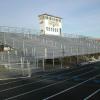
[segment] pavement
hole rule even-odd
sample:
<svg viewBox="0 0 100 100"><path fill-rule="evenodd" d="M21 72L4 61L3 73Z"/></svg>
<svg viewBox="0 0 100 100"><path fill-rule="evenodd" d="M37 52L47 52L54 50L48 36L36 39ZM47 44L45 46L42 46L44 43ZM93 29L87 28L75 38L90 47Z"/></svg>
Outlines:
<svg viewBox="0 0 100 100"><path fill-rule="evenodd" d="M100 94L100 90L99 92L100 86L100 70L99 65L100 67L100 62L96 62L98 63L83 66L79 66L71 69L64 69L48 72L40 72L32 74L32 77L21 78L6 80L1 80L0 83L0 100L99 100ZM93 98L95 99L92 99Z"/></svg>

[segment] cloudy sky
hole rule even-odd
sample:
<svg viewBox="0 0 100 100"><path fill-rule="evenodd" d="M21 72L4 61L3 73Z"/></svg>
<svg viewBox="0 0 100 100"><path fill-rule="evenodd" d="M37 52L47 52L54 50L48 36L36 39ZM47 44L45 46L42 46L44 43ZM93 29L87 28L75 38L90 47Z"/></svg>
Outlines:
<svg viewBox="0 0 100 100"><path fill-rule="evenodd" d="M7 26L22 27L35 29L39 30L39 26L38 15L42 14L43 13L47 13L53 15L58 16L63 18L63 31L65 34L69 33L73 34L77 34L89 36L96 37L100 37L100 0L0 0L0 26Z"/></svg>

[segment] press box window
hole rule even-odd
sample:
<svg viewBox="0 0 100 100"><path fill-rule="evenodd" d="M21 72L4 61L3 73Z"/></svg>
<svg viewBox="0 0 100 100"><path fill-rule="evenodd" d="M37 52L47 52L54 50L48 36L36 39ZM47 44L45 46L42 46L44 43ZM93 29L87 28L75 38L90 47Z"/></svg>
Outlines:
<svg viewBox="0 0 100 100"><path fill-rule="evenodd" d="M48 27L46 27L47 32L48 31Z"/></svg>
<svg viewBox="0 0 100 100"><path fill-rule="evenodd" d="M52 32L52 27L51 30Z"/></svg>

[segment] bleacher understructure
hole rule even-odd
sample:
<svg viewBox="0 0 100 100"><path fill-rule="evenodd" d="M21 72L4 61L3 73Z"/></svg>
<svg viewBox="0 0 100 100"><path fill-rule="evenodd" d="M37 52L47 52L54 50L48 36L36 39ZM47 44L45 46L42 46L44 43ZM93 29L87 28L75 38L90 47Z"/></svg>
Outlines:
<svg viewBox="0 0 100 100"><path fill-rule="evenodd" d="M77 36L69 35L61 37L59 36L43 35L35 34L38 33L33 30L28 30L21 28L14 28L1 26L0 29L0 45L2 45L2 43L5 47L9 47L11 49L7 51L1 51L0 54L0 62L1 66L3 64L6 66L8 66L14 69L15 68L27 68L27 66L31 66L31 69L38 69L38 70L42 68L44 70L46 66L47 66L52 67L52 66L56 66L56 64L58 64L62 67L67 65L65 63L69 60L66 60L67 58L69 59L72 57L72 60L74 59L73 58L77 58L75 59L78 60L78 58L92 55L93 56L98 55L100 52L100 42L93 38L82 36L75 35ZM50 66L48 65L50 64L50 59L52 63ZM61 63L57 63L58 60ZM45 63L49 61L49 64L47 63ZM63 60L63 61L61 60L62 58ZM72 62L74 62L75 61L71 61ZM20 66L22 67L19 67Z"/></svg>

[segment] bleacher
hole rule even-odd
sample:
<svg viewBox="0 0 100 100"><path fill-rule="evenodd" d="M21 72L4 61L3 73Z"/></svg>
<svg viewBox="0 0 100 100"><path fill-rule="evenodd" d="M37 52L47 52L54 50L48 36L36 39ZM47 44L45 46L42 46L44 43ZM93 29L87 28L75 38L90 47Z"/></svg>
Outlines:
<svg viewBox="0 0 100 100"><path fill-rule="evenodd" d="M34 34L27 32L29 31L24 32L20 31L21 32L14 30L16 31L9 31L2 29L4 27L0 28L0 43L5 45L5 44L10 46L13 49L7 52L0 52L0 64L3 63L14 64L12 63L26 63L27 61L32 63L34 65L31 65L37 67L37 59L40 60L47 59L51 59L65 57L73 56L84 55L91 54L100 53L100 42L95 40L96 39L88 37L80 36L74 37L68 36L59 37L61 36L44 35ZM21 61L21 59L25 59L22 62Z"/></svg>
<svg viewBox="0 0 100 100"><path fill-rule="evenodd" d="M99 53L100 52L99 48L100 50L100 42L96 41L95 39L87 38L83 37L83 38L64 37L54 36L41 35L37 35L18 33L14 33L0 32L0 41L1 43L5 43L10 46L14 49L13 52L17 50L18 53L21 57L23 53L22 52L26 53L27 57L28 56L34 55L33 54L35 48L35 54L34 56L38 55L38 58L43 58L46 54L46 58L51 58L53 57L52 54L54 51L54 55L55 59L57 57L61 57L63 53L64 56L69 56L82 55L95 53ZM5 37L4 39L4 35L5 33ZM46 48L46 53L45 51Z"/></svg>

